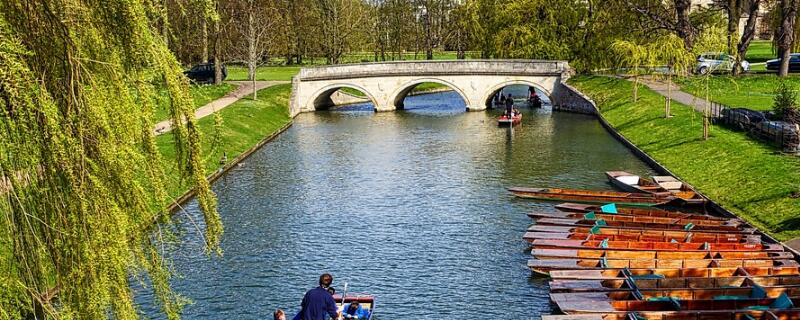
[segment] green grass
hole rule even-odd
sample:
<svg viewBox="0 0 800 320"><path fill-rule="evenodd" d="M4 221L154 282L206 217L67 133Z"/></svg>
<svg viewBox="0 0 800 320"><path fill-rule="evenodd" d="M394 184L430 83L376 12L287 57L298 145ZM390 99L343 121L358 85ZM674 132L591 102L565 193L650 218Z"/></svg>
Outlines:
<svg viewBox="0 0 800 320"><path fill-rule="evenodd" d="M190 86L190 94L193 99L194 107L196 109L224 96L236 88L236 86L231 84L224 83L220 85L194 85ZM170 118L168 107L167 103L161 103L154 112L156 121L162 121Z"/></svg>
<svg viewBox="0 0 800 320"><path fill-rule="evenodd" d="M774 96L774 91L781 81L786 81L787 84L796 90L800 89L800 77L796 76L792 76L782 79L773 74L762 74L737 77L728 75L710 76L708 82L710 100L732 107L744 107L756 110L771 110ZM691 77L678 80L681 89L698 97L705 97L705 77L697 76L699 77Z"/></svg>
<svg viewBox="0 0 800 320"><path fill-rule="evenodd" d="M299 66L264 66L256 68L256 80L261 81L291 81L293 76L297 74L301 67ZM244 81L248 80L248 71L246 67L236 66L230 65L232 66L227 66L227 76L226 80L233 81Z"/></svg>
<svg viewBox="0 0 800 320"><path fill-rule="evenodd" d="M768 60L776 58L776 54L772 48L772 44L770 40L755 40L751 42L746 55L744 59L751 63L762 63Z"/></svg>
<svg viewBox="0 0 800 320"><path fill-rule="evenodd" d="M631 102L631 83L624 80L606 77L581 76L572 78L570 82L597 102L604 117L623 135L652 157L716 202L762 230L783 240L800 237L800 198L793 198L792 194L800 194L800 158L776 153L774 149L750 138L743 134L722 127L714 126L709 140L703 142L701 115L688 107L675 103L672 108L674 117L667 119L663 118L663 97L646 88L640 88L640 101L635 104Z"/></svg>
<svg viewBox="0 0 800 320"><path fill-rule="evenodd" d="M232 160L271 134L291 121L288 111L288 101L291 91L291 85L285 84L262 89L258 93L259 99L254 101L250 98L244 98L218 112L223 120L222 126L217 133L214 126L214 117L210 116L200 119L198 125L203 137L202 145L203 153L206 157L204 167L209 175L218 169L224 152L229 160ZM165 169L167 189L170 196L178 197L190 188L186 181L181 182L173 160L176 156L171 132L155 138L167 166ZM215 134L219 134L220 140L219 146L212 146Z"/></svg>

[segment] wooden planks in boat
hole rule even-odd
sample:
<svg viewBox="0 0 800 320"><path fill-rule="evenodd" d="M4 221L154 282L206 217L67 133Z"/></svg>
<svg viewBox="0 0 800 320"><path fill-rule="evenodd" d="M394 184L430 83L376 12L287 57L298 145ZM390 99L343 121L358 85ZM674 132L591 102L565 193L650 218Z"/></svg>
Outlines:
<svg viewBox="0 0 800 320"><path fill-rule="evenodd" d="M532 272L539 274L546 275L555 270L587 270L636 269L658 269L681 268L708 268L731 267L769 267L800 266L795 260L776 258L772 259L768 258L766 259L739 259L735 260L721 259L711 259L707 260L701 259L629 259L620 260L614 259L607 260L595 259L529 259L528 266Z"/></svg>
<svg viewBox="0 0 800 320"><path fill-rule="evenodd" d="M648 193L661 196L674 196L676 199L676 204L687 205L697 205L705 203L707 200L690 188L676 188L671 189L663 187L668 184L660 184L655 181L623 171L610 171L605 173L612 185L625 191L632 192L637 192ZM674 181L678 180L671 177Z"/></svg>
<svg viewBox="0 0 800 320"><path fill-rule="evenodd" d="M729 218L701 214L686 213L677 211L669 211L661 209L648 207L649 208L629 207L617 207L616 210L619 215L651 216L677 218L685 218L715 220L732 220ZM578 212L585 213L589 211L603 213L601 206L592 204L570 203L563 203L555 206L556 209L566 212Z"/></svg>
<svg viewBox="0 0 800 320"><path fill-rule="evenodd" d="M784 251L785 248L779 244L745 243L747 244L731 243L701 243L657 242L621 241L585 240L564 240L542 239L535 239L531 244L536 248L572 248L576 249L591 248L596 248L610 250L622 249L632 251L645 251L649 250L654 251L673 251L677 250L682 251ZM606 247L601 248L601 245L606 245Z"/></svg>
<svg viewBox="0 0 800 320"><path fill-rule="evenodd" d="M606 221L602 227L612 227L628 229L646 229L677 230L687 230L687 224L655 223L619 221ZM536 224L562 226L579 226L592 227L596 225L598 220L578 219L541 218L540 218L534 219ZM752 233L757 232L755 228L735 226L722 226L692 225L690 231L716 232L737 233Z"/></svg>
<svg viewBox="0 0 800 320"><path fill-rule="evenodd" d="M612 249L611 250L595 249L541 249L535 248L531 250L532 256L541 259L584 259L588 258L597 259L603 258L610 259L726 259L730 260L743 259L767 259L771 258L790 259L794 258L793 253L786 251L636 251Z"/></svg>
<svg viewBox="0 0 800 320"><path fill-rule="evenodd" d="M598 240L609 239L609 241L629 241L652 242L670 242L673 240L692 243L761 243L761 235L745 235L742 237L732 237L722 234L695 234L691 237L685 240L685 235L676 236L666 235L619 234L605 234L601 233L597 234L586 233L556 232L529 232L524 233L523 239L529 242L533 242L537 239L572 240Z"/></svg>
<svg viewBox="0 0 800 320"><path fill-rule="evenodd" d="M584 313L626 313L634 311L672 311L676 310L689 311L725 310L734 311L759 306L763 306L767 307L775 301L775 298L755 299L708 299L686 300L675 299L671 301L667 300L603 300L599 297L595 297L596 301L591 299L595 293L574 293L573 296L566 295L565 300L555 301L561 311L567 314ZM796 305L800 305L800 298L794 297L790 299Z"/></svg>
<svg viewBox="0 0 800 320"><path fill-rule="evenodd" d="M584 202L593 203L615 203L621 205L644 206L653 206L666 204L674 200L674 197L659 197L651 194L639 193L632 193L609 191L600 191L556 188L535 188L513 187L507 189L517 197L543 200L564 201Z"/></svg>
<svg viewBox="0 0 800 320"><path fill-rule="evenodd" d="M800 310L793 309L789 310L771 310L761 311L751 310L745 311L741 310L735 311L728 310L682 311L652 312L638 312L635 316L623 313L607 314L583 314L561 315L543 315L541 320L630 320L634 319L649 320L795 320L800 319Z"/></svg>
<svg viewBox="0 0 800 320"><path fill-rule="evenodd" d="M657 269L640 269L630 270L634 277L643 278L649 277L672 278L708 278L738 276L796 276L800 275L800 271L798 267L792 266L787 267L760 267L736 268L732 267L710 268L679 268ZM628 278L622 270L611 269L613 270L556 270L550 272L550 277L554 279L623 279Z"/></svg>
<svg viewBox="0 0 800 320"><path fill-rule="evenodd" d="M740 220L736 219L723 220L695 219L690 217L685 218L660 217L608 214L600 213L593 213L594 220L601 219L608 221L635 222L644 223L678 224L683 225L690 223L695 225L710 226L730 226L735 227L744 223ZM558 219L574 219L581 220L585 218L586 214L575 212L530 212L526 215L533 219L551 218Z"/></svg>
<svg viewBox="0 0 800 320"><path fill-rule="evenodd" d="M639 289L679 289L702 288L741 287L751 288L754 284L764 287L794 285L800 285L800 277L794 276L756 277L735 276L733 277L701 278L675 278L653 279L638 279L635 283ZM628 291L631 289L625 279L608 279L604 280L555 280L549 282L550 292L580 292L603 291Z"/></svg>
<svg viewBox="0 0 800 320"><path fill-rule="evenodd" d="M752 237L759 235L740 233L730 233L715 231L685 231L657 229L637 229L610 227L597 228L597 234L614 235L618 234L631 235L641 235L664 236L672 237L679 242L683 242L697 235L716 235L733 239L739 239ZM532 232L545 232L568 233L591 233L592 228L587 226L569 226L539 225L530 225L527 231Z"/></svg>

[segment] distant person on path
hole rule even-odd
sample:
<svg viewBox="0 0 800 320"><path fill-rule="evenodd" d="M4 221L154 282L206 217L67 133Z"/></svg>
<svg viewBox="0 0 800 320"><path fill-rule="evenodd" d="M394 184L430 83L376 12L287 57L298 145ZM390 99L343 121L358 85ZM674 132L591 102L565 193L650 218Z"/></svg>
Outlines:
<svg viewBox="0 0 800 320"><path fill-rule="evenodd" d="M328 317L337 319L341 318L338 312L338 308L331 294L328 289L332 283L333 279L332 275L325 273L319 277L319 286L308 291L303 298L301 305L301 310L298 315L300 320L326 320Z"/></svg>

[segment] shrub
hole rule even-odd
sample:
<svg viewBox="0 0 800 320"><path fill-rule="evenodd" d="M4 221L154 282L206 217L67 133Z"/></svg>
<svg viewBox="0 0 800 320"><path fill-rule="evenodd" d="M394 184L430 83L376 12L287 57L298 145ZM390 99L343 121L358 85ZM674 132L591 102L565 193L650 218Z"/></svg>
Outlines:
<svg viewBox="0 0 800 320"><path fill-rule="evenodd" d="M785 82L781 82L775 91L775 96L773 106L774 113L784 121L796 123L800 122L800 111L796 103L797 95Z"/></svg>

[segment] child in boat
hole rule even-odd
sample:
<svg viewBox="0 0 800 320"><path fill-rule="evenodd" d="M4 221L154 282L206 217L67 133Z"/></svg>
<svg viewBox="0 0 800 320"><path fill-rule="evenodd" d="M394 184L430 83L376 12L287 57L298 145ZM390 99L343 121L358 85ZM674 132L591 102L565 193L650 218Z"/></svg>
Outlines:
<svg viewBox="0 0 800 320"><path fill-rule="evenodd" d="M369 319L369 310L365 309L361 307L358 301L353 301L352 303L344 305L342 314L345 319Z"/></svg>

